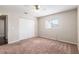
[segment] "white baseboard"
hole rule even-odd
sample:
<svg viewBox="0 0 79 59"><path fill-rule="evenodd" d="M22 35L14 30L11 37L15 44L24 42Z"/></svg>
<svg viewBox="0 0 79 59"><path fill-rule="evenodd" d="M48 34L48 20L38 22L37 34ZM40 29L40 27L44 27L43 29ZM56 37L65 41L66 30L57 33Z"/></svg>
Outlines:
<svg viewBox="0 0 79 59"><path fill-rule="evenodd" d="M77 43L68 41L59 40L55 40L58 41L68 43L72 44L76 44L77 46ZM44 38L49 39L51 38L42 37L40 38ZM50 39L52 40L53 40L55 39Z"/></svg>
<svg viewBox="0 0 79 59"><path fill-rule="evenodd" d="M8 44L13 44L11 43L19 42L21 40L18 40L14 41L8 42Z"/></svg>
<svg viewBox="0 0 79 59"><path fill-rule="evenodd" d="M66 41L60 40L56 40L59 41L72 44L76 44L77 46L77 43L73 42ZM21 40L25 40L23 39L19 39L19 40L8 42L8 44L10 44L21 41ZM26 38L28 39L36 37L40 37L41 36L33 36L35 37ZM49 39L51 38L42 37L40 38L44 38ZM54 40L53 38L52 40Z"/></svg>
<svg viewBox="0 0 79 59"><path fill-rule="evenodd" d="M30 39L38 36L36 36L32 37L23 39L20 39L13 41L7 43L10 44L21 41L21 40Z"/></svg>

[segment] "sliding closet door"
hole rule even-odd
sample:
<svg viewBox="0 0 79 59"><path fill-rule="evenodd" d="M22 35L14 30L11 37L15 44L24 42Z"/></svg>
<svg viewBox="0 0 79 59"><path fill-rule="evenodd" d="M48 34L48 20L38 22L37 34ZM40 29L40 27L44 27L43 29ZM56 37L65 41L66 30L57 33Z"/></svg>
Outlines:
<svg viewBox="0 0 79 59"><path fill-rule="evenodd" d="M19 32L20 36L19 34L20 39L25 39L30 38L34 36L34 25L35 25L33 20L21 19L20 18L19 28Z"/></svg>

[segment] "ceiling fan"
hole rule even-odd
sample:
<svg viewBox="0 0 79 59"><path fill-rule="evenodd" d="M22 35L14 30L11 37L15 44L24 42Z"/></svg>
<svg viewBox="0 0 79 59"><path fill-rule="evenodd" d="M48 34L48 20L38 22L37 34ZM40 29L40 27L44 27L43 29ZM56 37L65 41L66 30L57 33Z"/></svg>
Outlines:
<svg viewBox="0 0 79 59"><path fill-rule="evenodd" d="M40 9L40 5L33 5L35 11L38 11ZM29 14L26 12L24 12L24 14Z"/></svg>
<svg viewBox="0 0 79 59"><path fill-rule="evenodd" d="M38 5L34 5L35 9L38 10L40 9L40 6Z"/></svg>

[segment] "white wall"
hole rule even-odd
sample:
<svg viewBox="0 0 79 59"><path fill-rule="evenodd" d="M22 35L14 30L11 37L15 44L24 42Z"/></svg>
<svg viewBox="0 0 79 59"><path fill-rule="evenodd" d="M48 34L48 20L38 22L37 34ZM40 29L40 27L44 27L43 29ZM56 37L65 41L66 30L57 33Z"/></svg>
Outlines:
<svg viewBox="0 0 79 59"><path fill-rule="evenodd" d="M12 43L11 42L19 40L19 16L16 14L12 14L14 13L8 15L8 43Z"/></svg>
<svg viewBox="0 0 79 59"><path fill-rule="evenodd" d="M77 12L77 30L78 34L77 32L78 36L78 41L77 39L78 43L78 51L79 49L79 7L78 5Z"/></svg>
<svg viewBox="0 0 79 59"><path fill-rule="evenodd" d="M19 21L20 19L23 18L23 13L17 12L15 10L14 11L10 11L6 9L2 9L2 8L0 8L0 14L3 14L3 15L8 15L8 18L7 18L7 35L8 37L7 38L8 38L8 43L13 43L13 42L19 41L21 39L19 38L20 35L19 35ZM37 19L35 17L32 17L32 15L27 15L24 18L26 17L26 20L28 16L30 18L30 20L34 20L35 24L34 26L35 26L35 29L34 29L34 35L33 36L36 36L37 34L36 33L38 32L36 31L36 22L37 22ZM28 19L29 20L29 19ZM35 19L35 20L34 19Z"/></svg>
<svg viewBox="0 0 79 59"><path fill-rule="evenodd" d="M65 42L74 43L72 44L77 44L77 11L76 10L72 10L70 11L63 12L56 14L47 16L38 18L39 19L38 23L39 21L39 35L40 37L44 37L47 38L61 41ZM53 29L46 29L45 26L45 21L48 20L53 19L53 17L57 17L58 19L58 25L57 26L52 28Z"/></svg>
<svg viewBox="0 0 79 59"><path fill-rule="evenodd" d="M6 32L7 31L8 44L9 43L11 43L16 41L19 40L19 18L20 18L19 14L15 13L17 12L13 13L15 12L11 12L4 10L2 11L1 9L0 13L6 15L8 15L7 20L7 25L6 23L7 28Z"/></svg>
<svg viewBox="0 0 79 59"><path fill-rule="evenodd" d="M28 17L32 18L30 19L28 19L26 14L26 17L20 17L19 15L15 14L14 15L12 14L9 18L13 20L9 20L8 23L8 28L9 26L8 31L8 35L9 43L12 43L20 40L27 39L33 37L37 36L36 35L36 30L35 32L36 28L36 23L37 19L36 18L29 15ZM24 19L24 23L23 25L22 22L23 20L20 19ZM25 27L22 27L23 26Z"/></svg>

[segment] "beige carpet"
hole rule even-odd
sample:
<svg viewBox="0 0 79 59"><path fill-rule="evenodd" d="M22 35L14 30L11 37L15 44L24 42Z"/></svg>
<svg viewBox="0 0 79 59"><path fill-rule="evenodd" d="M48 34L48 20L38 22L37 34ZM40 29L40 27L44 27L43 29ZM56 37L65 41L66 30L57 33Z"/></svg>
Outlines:
<svg viewBox="0 0 79 59"><path fill-rule="evenodd" d="M10 54L8 53L12 54L16 54L14 53L19 54L25 54L23 53L29 54L27 53L32 54L53 54L66 53L78 53L77 49L77 45L65 43L53 40L49 39L39 38L34 38L30 39L26 39L19 42L13 43L14 44L9 44L1 46L0 47L0 53Z"/></svg>

